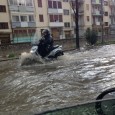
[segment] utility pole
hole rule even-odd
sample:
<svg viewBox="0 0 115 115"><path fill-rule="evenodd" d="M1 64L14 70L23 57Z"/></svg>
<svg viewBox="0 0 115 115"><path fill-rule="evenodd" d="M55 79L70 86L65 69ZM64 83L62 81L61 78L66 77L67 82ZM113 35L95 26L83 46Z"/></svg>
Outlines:
<svg viewBox="0 0 115 115"><path fill-rule="evenodd" d="M101 40L102 44L104 43L103 34L103 28L104 30L103 23L103 13L104 15L103 6L103 0L101 0L101 38L102 42Z"/></svg>
<svg viewBox="0 0 115 115"><path fill-rule="evenodd" d="M75 18L76 30L76 48L79 49L80 49L79 42L79 23L78 25L79 19L79 9L78 0L76 0L75 3L76 3L76 7Z"/></svg>
<svg viewBox="0 0 115 115"><path fill-rule="evenodd" d="M79 23L78 25L79 19L79 6L78 1L80 0L70 0L70 4L73 11L74 11L75 21L76 29L75 27L76 35L76 48L79 49L80 49L79 40Z"/></svg>

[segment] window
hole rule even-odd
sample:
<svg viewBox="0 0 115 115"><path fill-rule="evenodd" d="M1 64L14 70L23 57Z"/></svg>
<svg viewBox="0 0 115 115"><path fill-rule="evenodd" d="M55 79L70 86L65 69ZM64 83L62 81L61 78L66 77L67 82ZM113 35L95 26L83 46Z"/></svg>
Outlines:
<svg viewBox="0 0 115 115"><path fill-rule="evenodd" d="M57 8L62 9L62 3L59 1L48 0L48 8L52 8L59 9Z"/></svg>
<svg viewBox="0 0 115 115"><path fill-rule="evenodd" d="M90 18L89 20L89 16L87 16L87 20L89 23Z"/></svg>
<svg viewBox="0 0 115 115"><path fill-rule="evenodd" d="M68 2L68 0L63 0L63 2Z"/></svg>
<svg viewBox="0 0 115 115"><path fill-rule="evenodd" d="M102 18L100 17L98 17L98 22L101 22Z"/></svg>
<svg viewBox="0 0 115 115"><path fill-rule="evenodd" d="M34 36L36 31L35 29L28 29L28 32L30 36Z"/></svg>
<svg viewBox="0 0 115 115"><path fill-rule="evenodd" d="M19 0L18 3L20 6L25 6L25 0Z"/></svg>
<svg viewBox="0 0 115 115"><path fill-rule="evenodd" d="M108 12L105 12L105 16L108 16Z"/></svg>
<svg viewBox="0 0 115 115"><path fill-rule="evenodd" d="M19 22L19 16L12 16L12 21L15 22Z"/></svg>
<svg viewBox="0 0 115 115"><path fill-rule="evenodd" d="M4 5L0 5L0 12L6 12L6 6Z"/></svg>
<svg viewBox="0 0 115 115"><path fill-rule="evenodd" d="M50 18L50 22L54 22L53 15L50 15L49 18Z"/></svg>
<svg viewBox="0 0 115 115"><path fill-rule="evenodd" d="M86 10L90 11L89 10L89 4L86 4Z"/></svg>
<svg viewBox="0 0 115 115"><path fill-rule="evenodd" d="M69 10L64 9L64 15L69 15Z"/></svg>
<svg viewBox="0 0 115 115"><path fill-rule="evenodd" d="M64 25L66 27L70 27L70 23L69 22L65 22Z"/></svg>
<svg viewBox="0 0 115 115"><path fill-rule="evenodd" d="M59 15L59 22L63 22L62 15Z"/></svg>
<svg viewBox="0 0 115 115"><path fill-rule="evenodd" d="M105 22L105 26L108 26L108 22Z"/></svg>
<svg viewBox="0 0 115 115"><path fill-rule="evenodd" d="M50 22L63 22L62 15L50 15L49 18L50 18Z"/></svg>
<svg viewBox="0 0 115 115"><path fill-rule="evenodd" d="M33 0L26 0L26 6L33 6Z"/></svg>
<svg viewBox="0 0 115 115"><path fill-rule="evenodd" d="M27 16L20 16L21 20L21 22L27 22Z"/></svg>
<svg viewBox="0 0 115 115"><path fill-rule="evenodd" d="M6 22L0 22L0 29L8 29L8 23Z"/></svg>
<svg viewBox="0 0 115 115"><path fill-rule="evenodd" d="M34 16L33 15L29 15L29 22L34 22Z"/></svg>
<svg viewBox="0 0 115 115"><path fill-rule="evenodd" d="M57 10L57 5L56 1L53 1L53 8L56 8Z"/></svg>
<svg viewBox="0 0 115 115"><path fill-rule="evenodd" d="M51 8L52 8L52 1L50 0L48 0L48 7Z"/></svg>
<svg viewBox="0 0 115 115"><path fill-rule="evenodd" d="M62 5L60 1L58 1L58 8L61 9L62 9Z"/></svg>
<svg viewBox="0 0 115 115"><path fill-rule="evenodd" d="M38 0L38 7L42 7L42 0Z"/></svg>
<svg viewBox="0 0 115 115"><path fill-rule="evenodd" d="M44 19L42 14L38 16L40 17L39 18L40 22L44 22Z"/></svg>
<svg viewBox="0 0 115 115"><path fill-rule="evenodd" d="M71 3L72 9L76 9L76 5L75 1L71 1Z"/></svg>
<svg viewBox="0 0 115 115"><path fill-rule="evenodd" d="M104 5L107 6L108 6L108 1L104 1Z"/></svg>
<svg viewBox="0 0 115 115"><path fill-rule="evenodd" d="M54 21L57 22L59 21L58 16L59 15L54 15Z"/></svg>
<svg viewBox="0 0 115 115"><path fill-rule="evenodd" d="M18 5L18 4L17 0L9 0L9 4L12 5Z"/></svg>

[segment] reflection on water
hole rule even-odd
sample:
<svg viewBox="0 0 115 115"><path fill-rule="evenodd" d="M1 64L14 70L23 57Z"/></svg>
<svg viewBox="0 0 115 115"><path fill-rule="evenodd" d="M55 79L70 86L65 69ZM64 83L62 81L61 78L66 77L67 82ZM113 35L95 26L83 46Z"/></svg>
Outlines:
<svg viewBox="0 0 115 115"><path fill-rule="evenodd" d="M102 91L109 88L113 87L115 84L115 72L114 74L115 68L115 52L114 54L115 45L107 45L109 46L104 46L99 48L93 49L87 51L83 51L79 52L75 51L65 53L65 55L59 59L53 62L49 62L42 64L38 64L20 67L19 65L19 61L18 60L0 63L0 104L1 102L0 108L0 112L14 112L15 114L20 113L21 115L26 114L36 113L50 109L52 109L75 104L81 102L95 99L98 94Z"/></svg>

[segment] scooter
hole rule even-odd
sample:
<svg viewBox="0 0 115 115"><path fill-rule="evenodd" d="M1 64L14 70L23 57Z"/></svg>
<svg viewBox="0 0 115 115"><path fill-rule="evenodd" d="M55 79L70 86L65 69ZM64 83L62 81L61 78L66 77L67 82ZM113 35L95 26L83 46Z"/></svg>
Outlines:
<svg viewBox="0 0 115 115"><path fill-rule="evenodd" d="M60 56L64 55L62 48L62 46L56 45L54 46L53 47L53 48L48 55L43 58L43 59L47 60L51 60L56 59ZM32 47L30 51L31 54L33 55L40 56L39 52L38 54L38 48L40 48L36 45L32 46Z"/></svg>

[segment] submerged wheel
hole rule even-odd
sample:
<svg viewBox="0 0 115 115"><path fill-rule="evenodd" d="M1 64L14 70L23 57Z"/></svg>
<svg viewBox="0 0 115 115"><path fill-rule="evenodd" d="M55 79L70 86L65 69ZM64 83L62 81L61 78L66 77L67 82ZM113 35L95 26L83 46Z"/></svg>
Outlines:
<svg viewBox="0 0 115 115"><path fill-rule="evenodd" d="M106 114L105 114L102 108L102 102L104 101L99 101L97 102L96 102L95 106L97 114L100 115L108 115ZM100 100L104 98L106 95L107 97L107 94L115 92L115 88L112 88L108 89L102 92L96 99L96 100ZM115 98L115 95L114 96ZM106 107L107 107L107 106L106 105Z"/></svg>
<svg viewBox="0 0 115 115"><path fill-rule="evenodd" d="M55 54L55 58L57 58L59 56L64 55L63 52L58 52Z"/></svg>

